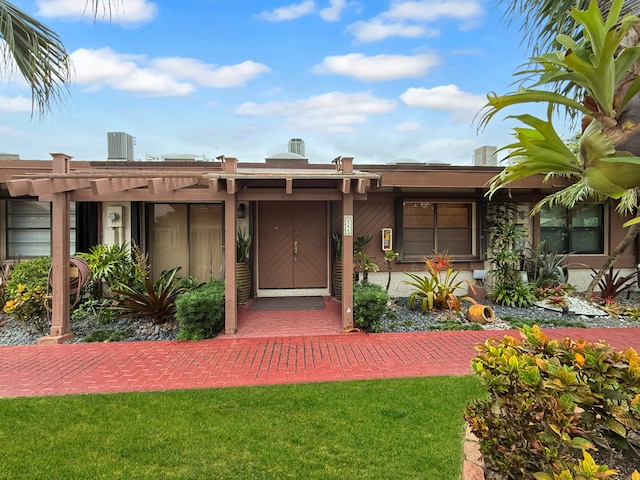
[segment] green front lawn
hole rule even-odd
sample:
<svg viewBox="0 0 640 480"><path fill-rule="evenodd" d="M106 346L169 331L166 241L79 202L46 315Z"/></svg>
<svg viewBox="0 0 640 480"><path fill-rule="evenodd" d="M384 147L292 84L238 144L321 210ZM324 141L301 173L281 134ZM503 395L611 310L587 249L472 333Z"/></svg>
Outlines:
<svg viewBox="0 0 640 480"><path fill-rule="evenodd" d="M160 392L0 399L0 479L90 479L368 479L420 479L459 480L461 475L463 434L465 426L463 411L468 400L483 394L476 376L419 378Z"/></svg>

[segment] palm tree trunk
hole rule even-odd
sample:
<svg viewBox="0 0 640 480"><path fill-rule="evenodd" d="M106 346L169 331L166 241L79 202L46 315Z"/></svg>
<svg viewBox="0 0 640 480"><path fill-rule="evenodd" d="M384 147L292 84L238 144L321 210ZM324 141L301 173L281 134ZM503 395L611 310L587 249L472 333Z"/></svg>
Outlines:
<svg viewBox="0 0 640 480"><path fill-rule="evenodd" d="M585 298L590 299L595 288L606 271L615 264L617 260L633 242L640 231L640 222L627 228L626 234L616 247L607 260L600 268L599 270L593 278L585 293ZM640 218L640 213L635 218Z"/></svg>

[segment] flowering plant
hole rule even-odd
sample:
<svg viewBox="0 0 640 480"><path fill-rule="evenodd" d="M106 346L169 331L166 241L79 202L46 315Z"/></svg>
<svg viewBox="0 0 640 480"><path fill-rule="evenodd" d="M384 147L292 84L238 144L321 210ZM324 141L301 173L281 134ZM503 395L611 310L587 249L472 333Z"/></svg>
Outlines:
<svg viewBox="0 0 640 480"><path fill-rule="evenodd" d="M460 312L461 308L460 300L455 293L462 283L467 283L473 288L467 280L456 280L460 272L455 272L452 266L452 259L446 252L440 253L436 252L434 256L430 258L426 257L423 258L428 275L424 276L405 272L413 281L405 281L405 283L416 288L411 294L409 300L410 307L414 307L417 303L421 303L423 313L434 308L434 307L447 308L451 311Z"/></svg>
<svg viewBox="0 0 640 480"><path fill-rule="evenodd" d="M48 325L48 319L45 305L46 291L43 286L38 286L31 288L20 283L17 287L15 297L7 301L4 306L3 311L12 316L15 320L24 325L32 327L39 331L44 331Z"/></svg>
<svg viewBox="0 0 640 480"><path fill-rule="evenodd" d="M562 296L553 296L548 298L546 302L550 305L557 307L564 308L568 307L568 304L566 298Z"/></svg>

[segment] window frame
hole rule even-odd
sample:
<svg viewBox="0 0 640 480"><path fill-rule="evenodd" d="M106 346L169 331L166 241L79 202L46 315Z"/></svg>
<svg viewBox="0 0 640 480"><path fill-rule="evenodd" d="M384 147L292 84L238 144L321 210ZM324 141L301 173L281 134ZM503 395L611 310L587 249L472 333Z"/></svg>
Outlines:
<svg viewBox="0 0 640 480"><path fill-rule="evenodd" d="M406 263L410 263L421 262L424 257L428 257L433 255L434 251L417 254L407 254L405 250L405 225L404 207L406 203L417 202L415 203L444 204L462 204L470 206L469 218L470 222L468 229L469 235L470 253L463 254L448 252L454 261L464 261L475 260L479 258L478 249L478 215L479 203L476 199L460 198L449 199L445 198L436 198L404 197L396 199L396 239L398 247L399 261ZM437 231L438 226L436 225L437 209L434 212L434 229ZM438 250L437 233L434 236L434 248Z"/></svg>
<svg viewBox="0 0 640 480"><path fill-rule="evenodd" d="M600 225L596 226L575 226L569 225L568 213L572 210L564 207L564 226L557 226L547 227L543 226L543 215L539 213L539 237L541 242L546 241L545 232L566 232L562 240L565 244L565 247L570 247L575 240L574 235L580 232L585 232L589 230L594 229L599 232L598 240L600 251L569 250L568 248L558 253L573 255L605 255L607 250L606 245L606 237L607 221L606 214L607 210L603 203L593 203L585 206L598 208Z"/></svg>
<svg viewBox="0 0 640 480"><path fill-rule="evenodd" d="M4 243L7 259L34 258L52 255L52 203L33 199L6 199L4 216L5 218L5 239ZM48 218L47 226L41 226L33 227L31 224L22 226L12 226L11 218L14 214L16 218L20 216L20 212L12 213L12 205L27 204L25 203L47 205L47 215L40 215L39 218ZM23 241L11 241L15 231L25 233L30 231L35 232L46 233L47 240L28 243L27 244ZM71 213L70 220L70 255L74 254L76 250L76 228L77 224L76 211L77 206L75 202L70 202ZM24 253L13 251L16 245L43 245L48 242L48 252L28 251ZM22 216L29 216L28 213Z"/></svg>

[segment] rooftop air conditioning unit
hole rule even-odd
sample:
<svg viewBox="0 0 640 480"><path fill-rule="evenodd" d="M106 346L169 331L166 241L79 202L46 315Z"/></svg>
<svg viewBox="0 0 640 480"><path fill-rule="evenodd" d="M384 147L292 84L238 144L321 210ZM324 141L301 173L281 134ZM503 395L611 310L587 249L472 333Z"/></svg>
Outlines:
<svg viewBox="0 0 640 480"><path fill-rule="evenodd" d="M108 140L108 156L107 160L122 161L133 161L134 155L133 148L135 144L135 138L132 136L124 132L107 132Z"/></svg>

